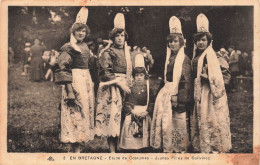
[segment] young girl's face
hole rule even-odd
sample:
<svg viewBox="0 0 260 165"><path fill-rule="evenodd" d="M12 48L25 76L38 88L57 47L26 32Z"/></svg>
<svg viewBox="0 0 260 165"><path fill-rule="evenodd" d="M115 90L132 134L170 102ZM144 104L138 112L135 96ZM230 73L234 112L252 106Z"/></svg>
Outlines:
<svg viewBox="0 0 260 165"><path fill-rule="evenodd" d="M178 52L181 46L180 45L179 37L175 37L173 40L168 42L170 49L174 52Z"/></svg>
<svg viewBox="0 0 260 165"><path fill-rule="evenodd" d="M117 46L122 47L123 47L125 40L125 32L124 31L121 33L116 34L114 41Z"/></svg>
<svg viewBox="0 0 260 165"><path fill-rule="evenodd" d="M206 35L205 35L201 37L196 43L197 48L202 51L203 51L207 48L208 44L208 40Z"/></svg>
<svg viewBox="0 0 260 165"><path fill-rule="evenodd" d="M144 73L136 73L135 78L135 82L139 84L141 84L145 82L145 77Z"/></svg>
<svg viewBox="0 0 260 165"><path fill-rule="evenodd" d="M83 29L76 30L74 35L76 40L79 41L83 41L83 40L86 36L86 28L81 28Z"/></svg>

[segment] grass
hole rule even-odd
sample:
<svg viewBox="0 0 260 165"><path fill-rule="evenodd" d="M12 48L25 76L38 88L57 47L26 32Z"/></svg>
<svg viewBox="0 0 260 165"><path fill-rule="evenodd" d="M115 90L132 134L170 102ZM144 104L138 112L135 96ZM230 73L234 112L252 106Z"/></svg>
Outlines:
<svg viewBox="0 0 260 165"><path fill-rule="evenodd" d="M8 152L51 152L60 153L67 152L71 149L68 144L61 143L59 140L59 132L60 112L58 108L61 96L61 91L60 87L49 81L39 82L30 82L27 77L21 76L22 70L22 64L20 63L9 66L8 93L8 137L7 144ZM228 94L231 121L232 143L233 147L232 152L237 153L252 153L253 145L253 97L252 90L250 90L247 94L242 91ZM109 152L108 146L105 138L95 137L94 141L83 144L81 144L83 149L82 152L91 153ZM151 82L152 83L155 91L159 84L158 80L152 77Z"/></svg>

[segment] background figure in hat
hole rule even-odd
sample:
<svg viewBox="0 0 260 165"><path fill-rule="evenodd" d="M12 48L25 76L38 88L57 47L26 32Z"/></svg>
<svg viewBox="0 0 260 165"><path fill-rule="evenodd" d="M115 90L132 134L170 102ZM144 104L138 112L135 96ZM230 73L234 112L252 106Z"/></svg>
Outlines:
<svg viewBox="0 0 260 165"><path fill-rule="evenodd" d="M145 67L145 63L143 55L138 53L135 57L135 67L133 71L134 83L131 89L131 93L127 94L125 100L122 112L123 123L120 136L120 142L119 147L126 150L135 152L139 151L140 152L148 152L144 150L149 149L150 143L150 131L151 119L153 111L154 103L154 97L153 92L149 85L148 77L149 77L148 73ZM140 151L141 148L144 151Z"/></svg>
<svg viewBox="0 0 260 165"><path fill-rule="evenodd" d="M30 72L30 80L33 81L40 81L44 80L43 62L42 56L44 52L46 49L46 47L44 47L40 44L40 40L39 39L35 39L34 41L34 45L31 47L30 51L32 56L31 59L30 63L31 67Z"/></svg>
<svg viewBox="0 0 260 165"><path fill-rule="evenodd" d="M113 44L108 46L106 50L101 52L99 62L99 69L100 83L97 95L97 101L95 131L98 136L106 136L108 141L110 152L115 152L117 146L118 136L120 135L121 113L122 110L124 93L130 93L130 89L132 78L132 65L130 53L130 47L127 46L126 42L127 38L127 34L125 30L125 25L124 16L122 13L118 13L114 20L114 29L110 33L110 38L113 42Z"/></svg>
<svg viewBox="0 0 260 165"><path fill-rule="evenodd" d="M192 100L193 102L192 92L191 62L188 56L184 52L184 45L185 47L184 39L181 28L181 21L176 17L174 16L169 19L170 34L167 37L168 44L167 47L167 54L165 63L164 76L164 86L159 92L156 99L153 116L151 130L151 146L156 149L161 149L165 152L169 153L174 152L178 153L183 152L187 152L188 147L189 143L189 139L186 118L186 111L190 111L192 107Z"/></svg>
<svg viewBox="0 0 260 165"><path fill-rule="evenodd" d="M86 23L88 15L88 9L84 7L79 11L76 20L76 22L72 25L71 30L70 42L63 45L61 49L61 53L58 57L57 61L59 68L55 74L55 82L62 85L61 115L61 135L60 133L61 142L67 143L71 143L72 145L73 152L80 152L80 142L87 142L94 139L94 93L93 84L89 70L90 51L87 45L83 40L90 32L90 31Z"/></svg>
<svg viewBox="0 0 260 165"><path fill-rule="evenodd" d="M222 76L222 71L224 72L228 69L228 65L226 61L219 58L217 56L211 45L212 41L212 36L208 29L209 29L209 23L207 18L204 14L200 14L197 18L197 30L199 32L195 35L194 44L193 61L192 59L193 75L195 76L194 87L194 97L195 105L190 117L191 127L191 139L194 153L195 152L209 153L214 152L228 152L231 148L231 140L230 123L228 103L225 87L225 82L223 74Z"/></svg>

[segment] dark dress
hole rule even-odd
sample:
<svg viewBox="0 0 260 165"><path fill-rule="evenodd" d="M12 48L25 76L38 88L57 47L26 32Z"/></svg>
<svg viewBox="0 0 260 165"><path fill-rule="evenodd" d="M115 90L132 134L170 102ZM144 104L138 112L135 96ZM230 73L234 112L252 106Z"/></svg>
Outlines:
<svg viewBox="0 0 260 165"><path fill-rule="evenodd" d="M31 62L31 68L30 77L31 81L40 81L44 79L43 62L43 61L42 57L43 53L46 49L40 45L33 45L30 50L32 55Z"/></svg>
<svg viewBox="0 0 260 165"><path fill-rule="evenodd" d="M123 124L120 137L120 142L119 147L123 149L140 149L145 148L150 146L150 129L151 119L153 112L154 102L155 100L153 92L151 88L149 90L149 101L147 106L147 94L148 94L146 85L139 86L139 85L134 84L132 88L131 89L131 93L126 95L125 102L123 108ZM147 112L147 115L143 118L137 115L133 115L132 113L133 111L141 113L142 112Z"/></svg>

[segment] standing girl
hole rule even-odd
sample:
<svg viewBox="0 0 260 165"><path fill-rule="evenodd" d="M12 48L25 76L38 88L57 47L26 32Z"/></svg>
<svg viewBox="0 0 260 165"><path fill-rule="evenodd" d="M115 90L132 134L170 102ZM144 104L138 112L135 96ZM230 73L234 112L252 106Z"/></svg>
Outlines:
<svg viewBox="0 0 260 165"><path fill-rule="evenodd" d="M227 62L224 60L218 59L216 54L211 45L212 40L212 36L209 30L209 23L207 17L203 14L199 14L197 18L197 32L199 33L195 34L194 47L194 51L192 63L193 70L195 78L194 91L194 98L195 102L194 109L191 114L191 138L194 152L210 153L215 151L218 152L228 152L231 148L231 142L230 123L228 103L227 98L223 76L221 72L225 72L228 68Z"/></svg>
<svg viewBox="0 0 260 165"><path fill-rule="evenodd" d="M100 82L98 91L97 96L97 103L95 125L95 131L98 136L106 136L110 150L112 153L116 151L118 136L120 135L121 115L124 97L124 93L130 93L130 89L132 78L132 65L130 53L130 48L128 47L126 42L127 38L127 34L125 30L125 25L124 16L122 13L118 13L114 20L114 28L110 34L110 38L113 42L113 44L100 54L99 65L99 70Z"/></svg>
<svg viewBox="0 0 260 165"><path fill-rule="evenodd" d="M151 146L156 149L160 149L164 152L178 152L186 152L189 144L189 139L186 118L186 112L189 108L192 102L192 92L191 69L191 63L189 57L185 55L184 50L184 38L182 34L181 25L181 21L176 17L174 16L169 19L170 34L167 37L168 44L167 47L167 54L165 63L164 76L164 87L160 90L156 99L155 104L152 122L151 131Z"/></svg>
<svg viewBox="0 0 260 165"><path fill-rule="evenodd" d="M94 139L94 100L93 83L89 71L89 67L90 51L87 45L83 40L90 32L90 30L86 24L87 19L88 15L88 9L83 7L79 12L76 19L76 22L72 25L71 30L70 42L63 45L61 49L61 53L58 58L57 63L58 61L59 68L56 72L55 79L56 83L62 85L61 115L61 141L65 143L72 143L73 152L80 152L80 142L87 142Z"/></svg>

